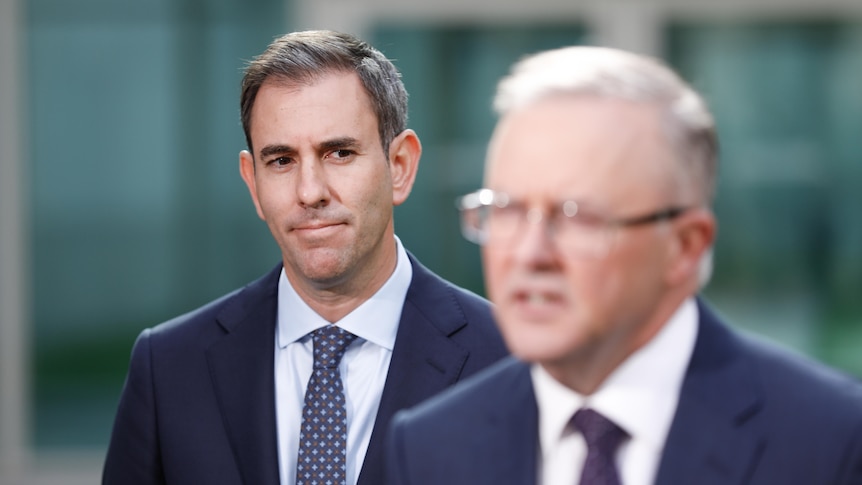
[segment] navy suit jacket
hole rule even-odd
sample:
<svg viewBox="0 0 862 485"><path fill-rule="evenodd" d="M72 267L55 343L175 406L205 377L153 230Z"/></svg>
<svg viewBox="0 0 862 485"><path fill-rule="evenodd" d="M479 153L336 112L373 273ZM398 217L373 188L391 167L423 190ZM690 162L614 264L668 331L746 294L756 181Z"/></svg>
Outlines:
<svg viewBox="0 0 862 485"><path fill-rule="evenodd" d="M279 485L274 379L277 288L281 264L264 277L193 312L142 332L134 346L127 378L122 394L104 468L103 485L167 484L188 485ZM414 274L405 300L388 373L372 435L358 481L360 485L384 484L384 441L389 422L396 411L412 406L500 359L507 351L492 319L488 302L439 278L410 256Z"/></svg>
<svg viewBox="0 0 862 485"><path fill-rule="evenodd" d="M803 358L738 333L725 326L702 302L698 302L700 318L695 348L683 382L679 402L662 455L655 483L663 485L733 485L748 484L801 485L862 484L862 387L859 382ZM465 484L523 485L537 483L538 413L528 365L511 357L418 407L397 414L392 423L387 455L390 485L452 485Z"/></svg>

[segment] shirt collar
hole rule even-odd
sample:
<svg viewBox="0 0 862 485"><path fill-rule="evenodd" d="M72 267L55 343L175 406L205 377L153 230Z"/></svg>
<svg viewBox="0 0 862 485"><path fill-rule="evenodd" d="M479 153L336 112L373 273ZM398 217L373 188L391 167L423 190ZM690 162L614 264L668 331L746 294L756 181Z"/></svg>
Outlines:
<svg viewBox="0 0 862 485"><path fill-rule="evenodd" d="M391 276L377 292L346 316L334 323L338 326L364 339L388 350L393 349L405 297L412 279L412 266L409 261L406 251L397 236L395 236L397 257L396 266ZM302 338L314 330L330 324L304 302L290 284L283 269L278 282L277 343L280 349Z"/></svg>
<svg viewBox="0 0 862 485"><path fill-rule="evenodd" d="M604 382L596 392L589 396L584 396L559 383L539 365L532 365L532 379L539 409L541 450L551 450L567 430L567 425L576 410L582 407L589 407L599 412L622 428L634 439L640 440L659 452L664 445L676 408L682 383L696 341L698 312L694 298L687 298L659 332L645 345L626 359Z"/></svg>

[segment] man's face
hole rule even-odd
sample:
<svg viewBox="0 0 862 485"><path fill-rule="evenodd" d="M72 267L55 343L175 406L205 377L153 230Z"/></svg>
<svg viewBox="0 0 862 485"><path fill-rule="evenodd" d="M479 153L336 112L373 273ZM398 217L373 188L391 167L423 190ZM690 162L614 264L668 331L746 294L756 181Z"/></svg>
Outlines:
<svg viewBox="0 0 862 485"><path fill-rule="evenodd" d="M483 248L486 283L502 332L512 352L524 360L542 363L553 374L587 366L614 366L651 336L646 323L666 288L670 230L661 224L606 229L607 248L603 254L589 254L559 245L547 223L548 212L568 200L578 201L579 210L607 218L633 217L679 205L671 185L672 154L661 131L660 113L652 106L589 97L559 96L507 114L498 124L490 145L486 169L486 187L505 193L545 216L540 223L523 222L522 229L509 241L489 240Z"/></svg>
<svg viewBox="0 0 862 485"><path fill-rule="evenodd" d="M322 76L309 85L287 84L268 79L259 90L251 116L251 139L255 153L242 152L240 156L241 173L250 191L259 216L266 222L281 250L287 276L299 290L334 290L381 283L390 275L395 259L392 213L393 207L406 199L412 185L418 151L411 172L405 175L404 161L399 151L405 137L416 137L408 130L395 138L389 151L395 159L390 166L383 151L378 131L378 123L368 96L355 73L331 73Z"/></svg>

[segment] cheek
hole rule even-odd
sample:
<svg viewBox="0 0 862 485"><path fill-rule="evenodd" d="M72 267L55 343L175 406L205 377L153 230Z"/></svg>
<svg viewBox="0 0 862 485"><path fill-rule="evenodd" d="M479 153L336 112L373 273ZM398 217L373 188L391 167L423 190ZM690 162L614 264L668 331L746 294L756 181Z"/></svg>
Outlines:
<svg viewBox="0 0 862 485"><path fill-rule="evenodd" d="M620 294L626 281L630 276L627 270L620 271L615 267L604 262L588 261L576 261L564 270L565 282L569 296L573 305L573 312L578 318L591 322L601 322L607 319L608 313L621 306Z"/></svg>
<svg viewBox="0 0 862 485"><path fill-rule="evenodd" d="M601 319L615 321L622 318L624 319L639 314L642 310L645 302L654 299L656 293L661 291L659 263L654 256L643 251L618 254L611 264L605 265L601 273L593 275L596 283L585 290L591 293L586 297L595 302L593 311L600 314Z"/></svg>
<svg viewBox="0 0 862 485"><path fill-rule="evenodd" d="M388 172L388 167L379 167L375 165L386 163L375 160L369 160L366 164L343 167L336 173L332 173L329 179L330 189L337 194L342 203L353 205L358 209L371 208L378 208L382 206L392 206L392 187Z"/></svg>
<svg viewBox="0 0 862 485"><path fill-rule="evenodd" d="M497 250L490 246L482 246L481 251L482 262L485 278L485 284L487 293L490 300L498 302L503 288L506 284L507 273L506 268L506 258L504 252Z"/></svg>
<svg viewBox="0 0 862 485"><path fill-rule="evenodd" d="M290 190L286 187L278 187L269 180L259 180L256 186L257 197L258 203L265 217L268 219L277 214L284 211L290 202L289 197Z"/></svg>
<svg viewBox="0 0 862 485"><path fill-rule="evenodd" d="M392 214L392 193L391 188L384 185L371 185L370 183L365 185L357 185L350 188L350 196L340 198L339 203L343 205L351 212L363 220L368 225L377 225L389 219Z"/></svg>

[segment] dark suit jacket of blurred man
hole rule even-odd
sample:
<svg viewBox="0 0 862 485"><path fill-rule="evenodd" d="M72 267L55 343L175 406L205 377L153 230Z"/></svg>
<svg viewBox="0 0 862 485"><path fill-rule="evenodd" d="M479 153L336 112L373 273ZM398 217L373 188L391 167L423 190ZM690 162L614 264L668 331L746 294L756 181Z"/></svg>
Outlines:
<svg viewBox="0 0 862 485"><path fill-rule="evenodd" d="M222 485L278 485L279 479L274 381L274 357L276 326L277 284L281 270L281 265L249 285L191 313L142 332L134 347L129 372L115 422L114 435L126 437L110 445L102 483L114 485L156 484L160 483ZM414 276L407 292L383 394L358 484L377 485L384 483L383 453L387 427L394 412L412 406L503 357L507 352L484 299L448 284L410 256Z"/></svg>
<svg viewBox="0 0 862 485"><path fill-rule="evenodd" d="M662 485L862 485L862 387L860 383L817 364L731 330L699 300L699 325L695 348L683 382L679 402L664 449L655 483ZM528 365L511 357L449 392L394 417L388 451L391 485L523 485L537 483L538 413Z"/></svg>

